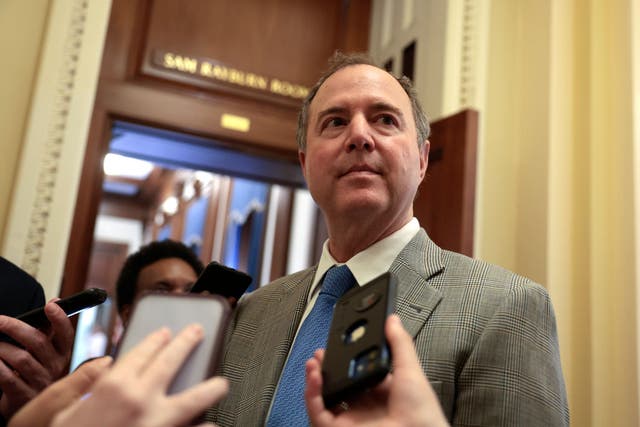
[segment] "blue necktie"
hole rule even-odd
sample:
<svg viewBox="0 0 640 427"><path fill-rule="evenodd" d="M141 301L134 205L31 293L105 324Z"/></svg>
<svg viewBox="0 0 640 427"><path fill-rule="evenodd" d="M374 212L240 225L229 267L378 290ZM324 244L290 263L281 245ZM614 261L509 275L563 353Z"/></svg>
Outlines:
<svg viewBox="0 0 640 427"><path fill-rule="evenodd" d="M343 265L328 270L323 281L322 288L313 308L303 323L296 338L283 371L267 423L267 427L288 426L307 426L309 422L304 399L305 377L305 364L317 349L326 347L328 332L336 301L357 282L347 266Z"/></svg>

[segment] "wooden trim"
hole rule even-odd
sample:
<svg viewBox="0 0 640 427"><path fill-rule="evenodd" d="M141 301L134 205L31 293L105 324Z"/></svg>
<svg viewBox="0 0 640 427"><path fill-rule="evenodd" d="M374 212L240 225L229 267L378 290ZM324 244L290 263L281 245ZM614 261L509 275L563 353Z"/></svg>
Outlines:
<svg viewBox="0 0 640 427"><path fill-rule="evenodd" d="M208 91L193 86L171 82L140 74L151 10L162 5L149 0L113 0L101 66L100 75L84 158L62 281L61 296L67 296L82 289L86 278L93 238L93 231L102 192L102 159L109 149L110 134L114 120L122 120L217 140L233 149L263 156L277 157L293 161L297 160L297 149L295 141L297 106L266 103L257 99L241 98L229 93ZM335 27L327 30L336 47L365 51L367 44L361 40L368 35L369 1L344 2L350 15L343 26L345 31L339 38ZM223 128L219 120L224 112L249 118L251 122L250 131L245 133ZM312 53L303 65L325 62L311 44ZM227 181L220 189L230 195L231 183ZM217 211L228 209L227 204L218 204ZM213 225L225 231L227 226L218 222ZM224 248L226 236L222 235L221 252ZM315 7L324 7L315 2Z"/></svg>
<svg viewBox="0 0 640 427"><path fill-rule="evenodd" d="M272 251L272 257L269 282L283 276L286 274L287 258L288 254L292 212L293 208L293 196L294 190L291 188L280 187L276 210L276 221L274 233L274 244L272 248L264 248Z"/></svg>
<svg viewBox="0 0 640 427"><path fill-rule="evenodd" d="M209 195L203 196L208 198L207 216L203 232L203 240L201 253L200 257L202 262L206 264L212 260L213 240L217 221L218 197L219 188L216 188L215 192L212 190Z"/></svg>
<svg viewBox="0 0 640 427"><path fill-rule="evenodd" d="M103 177L102 160L108 151L108 141L110 141L112 120L108 117L107 112L96 105L93 113L82 170L82 178L79 184L78 195L69 240L60 293L61 297L69 296L82 290L87 277L93 240L93 233L102 193L102 185Z"/></svg>
<svg viewBox="0 0 640 427"><path fill-rule="evenodd" d="M473 110L465 110L452 116L437 121L432 124L431 146L427 174L418 191L414 204L414 213L435 243L446 249L461 253L469 256L473 256L473 244L476 174L476 160L478 121L478 113Z"/></svg>

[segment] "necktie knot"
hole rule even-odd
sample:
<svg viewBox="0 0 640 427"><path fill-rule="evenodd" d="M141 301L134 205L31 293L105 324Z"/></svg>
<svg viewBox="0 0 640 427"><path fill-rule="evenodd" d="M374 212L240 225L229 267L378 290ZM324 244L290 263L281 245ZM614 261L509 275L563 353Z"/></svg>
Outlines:
<svg viewBox="0 0 640 427"><path fill-rule="evenodd" d="M341 266L335 266L329 269L326 274L321 288L320 295L327 294L336 299L340 297L349 289L354 285L356 281L348 266L345 264Z"/></svg>

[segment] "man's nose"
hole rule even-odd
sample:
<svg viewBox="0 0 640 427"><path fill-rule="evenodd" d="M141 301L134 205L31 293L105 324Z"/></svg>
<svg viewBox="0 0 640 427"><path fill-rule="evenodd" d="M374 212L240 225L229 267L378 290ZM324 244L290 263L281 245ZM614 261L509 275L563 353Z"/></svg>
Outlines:
<svg viewBox="0 0 640 427"><path fill-rule="evenodd" d="M364 116L354 116L349 124L349 131L346 143L348 151L359 150L363 150L372 151L375 145L374 140L371 133L371 129L368 122Z"/></svg>

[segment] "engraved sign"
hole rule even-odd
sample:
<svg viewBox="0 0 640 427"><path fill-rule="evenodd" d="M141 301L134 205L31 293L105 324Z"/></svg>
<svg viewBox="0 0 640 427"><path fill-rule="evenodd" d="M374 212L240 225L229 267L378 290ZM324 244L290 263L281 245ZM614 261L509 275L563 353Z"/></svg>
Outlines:
<svg viewBox="0 0 640 427"><path fill-rule="evenodd" d="M307 87L286 81L231 67L211 59L183 55L173 52L164 51L155 49L152 56L152 64L160 68L229 84L264 91L283 96L298 99L304 98L310 91Z"/></svg>

